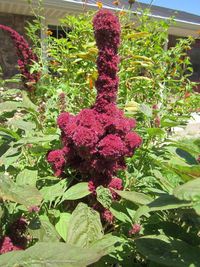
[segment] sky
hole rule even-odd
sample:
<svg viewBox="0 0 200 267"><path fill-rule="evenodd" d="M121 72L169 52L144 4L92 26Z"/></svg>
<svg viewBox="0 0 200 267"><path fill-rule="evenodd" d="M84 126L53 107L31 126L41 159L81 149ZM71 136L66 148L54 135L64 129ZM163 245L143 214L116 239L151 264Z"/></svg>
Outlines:
<svg viewBox="0 0 200 267"><path fill-rule="evenodd" d="M153 5L161 6L171 8L177 10L185 11L190 13L199 15L200 17L200 0L154 0L153 3ZM151 0L139 0L139 2L146 3L150 3L153 1Z"/></svg>

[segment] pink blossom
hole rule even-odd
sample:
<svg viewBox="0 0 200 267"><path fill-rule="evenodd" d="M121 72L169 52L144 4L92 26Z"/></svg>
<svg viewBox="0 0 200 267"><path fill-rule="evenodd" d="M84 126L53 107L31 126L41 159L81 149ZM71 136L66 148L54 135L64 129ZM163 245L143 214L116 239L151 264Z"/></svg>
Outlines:
<svg viewBox="0 0 200 267"><path fill-rule="evenodd" d="M112 213L110 213L112 212L106 209L103 209L105 210L101 213L102 219L111 224L114 222L114 217Z"/></svg>
<svg viewBox="0 0 200 267"><path fill-rule="evenodd" d="M161 121L160 117L158 116L157 116L154 121L156 127L160 127Z"/></svg>
<svg viewBox="0 0 200 267"><path fill-rule="evenodd" d="M134 132L130 132L126 134L125 139L126 149L127 147L126 155L131 156L133 155L135 149L139 147L141 145L142 141L141 137L136 133Z"/></svg>
<svg viewBox="0 0 200 267"><path fill-rule="evenodd" d="M4 254L11 251L22 250L22 248L14 245L11 239L9 238L11 237L5 236L0 240L0 255L3 254Z"/></svg>
<svg viewBox="0 0 200 267"><path fill-rule="evenodd" d="M124 152L124 144L120 137L116 135L110 134L109 134L100 141L98 145L98 150L100 155L104 157L109 159L113 159L118 158L122 156Z"/></svg>
<svg viewBox="0 0 200 267"><path fill-rule="evenodd" d="M51 164L54 171L54 175L56 176L60 176L62 173L66 162L65 155L63 150L53 150L55 151L50 151L47 156L47 159L50 164Z"/></svg>
<svg viewBox="0 0 200 267"><path fill-rule="evenodd" d="M38 206L33 206L29 207L28 211L30 212L37 213L41 210L40 209Z"/></svg>
<svg viewBox="0 0 200 267"><path fill-rule="evenodd" d="M111 189L122 190L123 190L123 183L121 179L119 178L112 178L112 179L108 185L108 187L110 190L111 191L113 200L117 200L120 199L120 198L117 193L113 190Z"/></svg>
<svg viewBox="0 0 200 267"><path fill-rule="evenodd" d="M88 188L91 193L95 195L96 195L96 187L93 181L89 181L88 184Z"/></svg>
<svg viewBox="0 0 200 267"><path fill-rule="evenodd" d="M133 235L138 234L141 230L141 225L136 223L137 224L133 224L131 229L129 231L129 235Z"/></svg>

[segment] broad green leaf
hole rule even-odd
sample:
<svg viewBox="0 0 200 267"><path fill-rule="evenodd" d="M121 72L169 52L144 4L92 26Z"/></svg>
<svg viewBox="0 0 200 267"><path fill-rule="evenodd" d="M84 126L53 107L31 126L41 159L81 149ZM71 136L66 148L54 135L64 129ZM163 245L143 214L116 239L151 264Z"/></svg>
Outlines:
<svg viewBox="0 0 200 267"><path fill-rule="evenodd" d="M111 234L106 234L100 239L93 242L89 247L90 248L96 250L101 249L107 251L109 254L113 252L117 251L122 248L121 247L122 244L126 243L126 240L121 237L115 236Z"/></svg>
<svg viewBox="0 0 200 267"><path fill-rule="evenodd" d="M79 247L88 247L92 244L91 243L103 237L103 231L101 223L99 214L95 211L83 203L79 203L75 210L73 212L69 221L69 225L67 233L67 243L70 244L75 245Z"/></svg>
<svg viewBox="0 0 200 267"><path fill-rule="evenodd" d="M88 184L87 182L82 182L80 183L79 183L71 187L63 194L62 201L65 200L73 200L80 199L90 194L91 192L89 191Z"/></svg>
<svg viewBox="0 0 200 267"><path fill-rule="evenodd" d="M162 137L161 136L165 135L165 131L159 128L147 128L147 133L148 133L150 137L154 137L158 136Z"/></svg>
<svg viewBox="0 0 200 267"><path fill-rule="evenodd" d="M42 242L47 242L51 241L54 242L58 242L60 237L59 236L54 226L50 222L48 217L44 215L42 215L38 217L34 217L30 222L28 226L29 230L29 232L33 238L35 238Z"/></svg>
<svg viewBox="0 0 200 267"><path fill-rule="evenodd" d="M40 192L42 195L45 203L46 202L52 202L56 200L58 198L59 200L63 196L66 189L67 183L68 182L64 179L55 184L50 186L43 186Z"/></svg>
<svg viewBox="0 0 200 267"><path fill-rule="evenodd" d="M10 252L0 256L0 266L5 267L14 267L18 266L23 267L67 267L84 267L88 266L97 261L103 256L107 254L110 250L110 247L104 248L91 249L89 248L82 248L71 245L64 243L42 242L38 242L38 243L24 251L18 251ZM113 243L109 246L113 247Z"/></svg>
<svg viewBox="0 0 200 267"><path fill-rule="evenodd" d="M153 236L146 236L139 238L135 240L136 246L139 252L150 260L154 262L162 264L166 266L172 267L199 267L200 259L200 248L191 246L185 242L181 240L177 239L169 238L167 236L161 235L156 236L152 235Z"/></svg>
<svg viewBox="0 0 200 267"><path fill-rule="evenodd" d="M18 144L34 144L49 142L57 140L59 140L59 135L45 135L47 136L35 137L26 137L22 138L17 142L15 143Z"/></svg>
<svg viewBox="0 0 200 267"><path fill-rule="evenodd" d="M16 183L19 185L27 185L36 186L36 184L38 172L37 170L24 169L24 170L19 173L16 178Z"/></svg>
<svg viewBox="0 0 200 267"><path fill-rule="evenodd" d="M69 223L69 222L71 215L70 213L60 213L60 217L58 222L56 223L55 228L59 234L63 239L65 242L67 239L67 230Z"/></svg>
<svg viewBox="0 0 200 267"><path fill-rule="evenodd" d="M162 195L147 205L150 209L150 211L157 211L166 210L175 209L183 207L191 206L191 204L190 202L181 200L177 198L172 195L165 194L163 195Z"/></svg>
<svg viewBox="0 0 200 267"><path fill-rule="evenodd" d="M5 133L11 137L17 140L21 139L20 138L20 136L15 132L10 129L4 127L0 127L0 135L4 134Z"/></svg>
<svg viewBox="0 0 200 267"><path fill-rule="evenodd" d="M9 121L8 124L8 125L13 126L17 128L21 129L28 132L29 131L31 131L35 129L36 127L35 123L29 121L25 121L21 119L13 119Z"/></svg>
<svg viewBox="0 0 200 267"><path fill-rule="evenodd" d="M188 163L186 164L193 165L198 164L197 159L196 161L196 157L195 157L190 153L184 150L185 149L177 148L176 146L176 151L175 149L177 155L183 159Z"/></svg>
<svg viewBox="0 0 200 267"><path fill-rule="evenodd" d="M200 201L200 179L196 179L188 182L175 188L173 193L178 199L192 201Z"/></svg>
<svg viewBox="0 0 200 267"><path fill-rule="evenodd" d="M27 92L23 91L22 92L22 96L23 100L22 102L22 106L29 110L33 110L35 111L37 110L37 106L34 104L33 103L29 98Z"/></svg>
<svg viewBox="0 0 200 267"><path fill-rule="evenodd" d="M98 186L96 190L97 195L97 199L103 206L104 207L108 209L110 208L112 201L112 197L111 193L109 189L102 186Z"/></svg>
<svg viewBox="0 0 200 267"><path fill-rule="evenodd" d="M171 162L165 164L177 173L177 174L182 175L186 175L190 178L199 178L200 176L200 165L185 165L187 164L183 165L174 164Z"/></svg>
<svg viewBox="0 0 200 267"><path fill-rule="evenodd" d="M11 101L5 101L7 102L0 103L0 113L7 112L11 112L16 110L20 107L20 103L19 102Z"/></svg>
<svg viewBox="0 0 200 267"><path fill-rule="evenodd" d="M9 166L14 164L20 156L21 154L21 147L17 146L15 147L10 147L0 158L0 166L3 165L5 165L6 169Z"/></svg>
<svg viewBox="0 0 200 267"><path fill-rule="evenodd" d="M190 139L186 138L188 139L185 139L177 141L171 141L171 146L176 146L174 147L179 148L188 152L189 153L191 153L193 155L198 156L200 152L199 149L198 145L195 144L195 140Z"/></svg>
<svg viewBox="0 0 200 267"><path fill-rule="evenodd" d="M145 205L151 202L152 200L152 198L147 195L145 195L145 194L132 191L126 191L114 190L118 195L125 199L137 204L144 205Z"/></svg>
<svg viewBox="0 0 200 267"><path fill-rule="evenodd" d="M174 127L180 125L180 122L178 121L174 118L174 120L167 118L162 118L161 121L161 126L164 127Z"/></svg>
<svg viewBox="0 0 200 267"><path fill-rule="evenodd" d="M140 207L139 207L135 213L134 217L133 221L134 219L134 222L139 222L139 221L142 216L146 216L147 218L150 217L149 212L150 212L150 208L147 206L142 206Z"/></svg>
<svg viewBox="0 0 200 267"><path fill-rule="evenodd" d="M13 182L10 178L11 177L1 175L0 178L0 197L4 200L6 200L18 203L23 205L28 208L32 207L33 206L38 206L40 205L42 200L42 196L38 189L32 186L28 185L19 185Z"/></svg>
<svg viewBox="0 0 200 267"><path fill-rule="evenodd" d="M172 186L169 181L165 178L164 178L162 174L159 170L155 169L153 171L152 169L153 176L154 174L156 178L160 181L162 185L167 191L171 193L172 189Z"/></svg>
<svg viewBox="0 0 200 267"><path fill-rule="evenodd" d="M127 222L132 223L132 222L126 211L125 207L120 203L118 202L113 202L111 207L109 209L116 218L121 221L127 223Z"/></svg>

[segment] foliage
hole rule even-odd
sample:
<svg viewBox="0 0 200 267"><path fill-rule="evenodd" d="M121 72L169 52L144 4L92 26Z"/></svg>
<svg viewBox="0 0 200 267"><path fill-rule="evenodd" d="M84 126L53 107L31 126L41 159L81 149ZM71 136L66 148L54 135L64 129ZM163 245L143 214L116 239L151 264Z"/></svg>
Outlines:
<svg viewBox="0 0 200 267"><path fill-rule="evenodd" d="M191 113L198 108L199 95L193 92L193 83L188 79L192 69L187 53L193 38L179 40L175 47L165 50L168 29L172 22L154 21L145 13L136 17L139 23L134 24L132 20L133 13L124 11L116 14L121 21L122 39L119 53L121 59L119 69L120 83L117 106L126 113L127 118L137 118L137 132L143 137L143 144L136 152L134 156L126 160L127 168L118 172L118 176L123 182L124 189L111 190L101 185L94 192L81 174L69 167L65 168L65 180L55 177L46 159L48 152L61 148L60 131L55 124L58 116L63 110L75 115L84 108L88 108L95 103L96 92L94 86L97 77L96 60L97 54L91 21L94 14L68 16L62 20L63 29L66 29L67 38L56 39L50 36L45 39L43 45L47 46L48 55L42 55L43 46L37 46L38 64L33 66L33 70L41 72L41 77L33 94L17 89L6 88L5 80L0 83L5 87L1 94L0 112L1 116L0 139L0 225L1 249L3 237L9 237L8 250L27 248L25 250L13 251L0 256L0 266L70 266L114 266L161 267L165 266L174 267L198 267L200 244L199 232L200 200L200 166L198 160L200 152L200 142L196 139L178 140L173 133L173 127L185 125ZM37 45L39 41L35 34L40 27L40 15L33 25L29 25L29 33ZM109 223L100 219L100 213L95 206L91 207L95 198L107 212L104 217L111 219ZM13 232L17 233L21 241L25 239L26 243L17 247L19 240L13 237Z"/></svg>

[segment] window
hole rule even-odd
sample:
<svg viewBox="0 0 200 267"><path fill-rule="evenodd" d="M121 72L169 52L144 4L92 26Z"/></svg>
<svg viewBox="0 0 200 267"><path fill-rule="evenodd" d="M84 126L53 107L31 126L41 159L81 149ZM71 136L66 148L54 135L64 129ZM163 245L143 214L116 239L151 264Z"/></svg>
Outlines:
<svg viewBox="0 0 200 267"><path fill-rule="evenodd" d="M49 31L51 32L51 36L57 38L57 39L66 38L66 33L68 30L63 28L63 27L55 25L48 25L48 31Z"/></svg>

